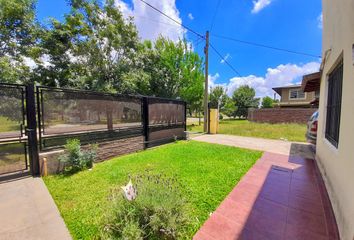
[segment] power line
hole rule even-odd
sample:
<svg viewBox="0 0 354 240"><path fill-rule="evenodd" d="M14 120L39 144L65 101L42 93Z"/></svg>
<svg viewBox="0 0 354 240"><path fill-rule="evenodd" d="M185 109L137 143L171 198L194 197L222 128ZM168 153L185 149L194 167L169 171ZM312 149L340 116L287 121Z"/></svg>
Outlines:
<svg viewBox="0 0 354 240"><path fill-rule="evenodd" d="M270 46L258 43L247 41L242 40L226 36L216 35L218 34L212 34L212 36L219 38L228 40L241 43L259 47L261 47L274 50L281 51L294 54L307 56L317 58L321 58L321 56L313 54L292 50L281 48Z"/></svg>
<svg viewBox="0 0 354 240"><path fill-rule="evenodd" d="M195 34L200 37L204 38L204 36L195 31L187 26L186 26L180 22L169 16L160 10L143 0L140 0L140 1L148 6L161 14L174 22L178 24L187 30Z"/></svg>
<svg viewBox="0 0 354 240"><path fill-rule="evenodd" d="M197 39L193 42L195 48L197 48L199 44L203 42L204 40L204 38L202 38L198 36L197 35Z"/></svg>
<svg viewBox="0 0 354 240"><path fill-rule="evenodd" d="M152 19L145 16L137 15L132 16L135 18L140 18L148 20L152 22L163 24L173 27L178 28L181 26L179 25L178 25L171 23L164 22L155 20L156 19Z"/></svg>
<svg viewBox="0 0 354 240"><path fill-rule="evenodd" d="M239 77L242 77L240 73L228 62L226 58L224 58L222 54L214 47L212 43L209 43L211 48L212 48L221 59L223 61L236 73Z"/></svg>
<svg viewBox="0 0 354 240"><path fill-rule="evenodd" d="M218 12L219 7L221 2L221 0L218 0L218 2L213 16L210 28L210 33L212 31L214 24L216 16Z"/></svg>
<svg viewBox="0 0 354 240"><path fill-rule="evenodd" d="M173 18L169 16L160 10L143 0L138 0L140 1L148 6L161 14L174 22L178 24L187 30L193 33L199 37L205 40L206 38L206 37L202 35L190 28L179 22ZM210 43L211 48L212 48L223 61L239 76L241 77L241 74L225 59L214 46Z"/></svg>

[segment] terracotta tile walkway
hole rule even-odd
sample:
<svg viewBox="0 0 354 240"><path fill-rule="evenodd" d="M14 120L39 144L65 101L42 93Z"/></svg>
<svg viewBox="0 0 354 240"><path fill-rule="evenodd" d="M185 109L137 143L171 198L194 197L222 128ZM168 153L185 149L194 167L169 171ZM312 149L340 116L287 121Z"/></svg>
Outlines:
<svg viewBox="0 0 354 240"><path fill-rule="evenodd" d="M330 202L323 182L314 160L266 152L248 172L205 223L194 237L195 240L248 239L270 239L274 240L281 239L322 240L339 239L337 227Z"/></svg>

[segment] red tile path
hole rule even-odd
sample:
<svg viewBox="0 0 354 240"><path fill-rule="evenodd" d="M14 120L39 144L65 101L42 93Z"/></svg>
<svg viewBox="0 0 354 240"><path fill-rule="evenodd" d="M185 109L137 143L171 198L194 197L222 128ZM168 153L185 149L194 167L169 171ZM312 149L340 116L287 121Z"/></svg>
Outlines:
<svg viewBox="0 0 354 240"><path fill-rule="evenodd" d="M339 239L337 227L331 205L323 182L315 161L311 159L304 159L300 157L290 157L286 155L275 154L266 152L247 173L206 222L193 238L194 240L251 239L259 240L268 239L275 240L279 239L326 240Z"/></svg>

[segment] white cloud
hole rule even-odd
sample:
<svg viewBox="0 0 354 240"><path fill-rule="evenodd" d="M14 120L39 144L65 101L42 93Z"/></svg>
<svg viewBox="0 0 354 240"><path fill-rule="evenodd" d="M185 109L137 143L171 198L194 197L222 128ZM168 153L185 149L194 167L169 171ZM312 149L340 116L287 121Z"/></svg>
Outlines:
<svg viewBox="0 0 354 240"><path fill-rule="evenodd" d="M186 32L181 26L168 19L164 16L158 13L154 10L145 4L138 0L132 0L132 6L129 6L125 1L121 0L115 0L116 6L120 8L124 16L128 17L132 16L139 32L139 36L143 39L155 40L160 35L167 37L174 41L178 41L178 40L183 38ZM175 0L149 0L150 4L168 15L177 21L182 22L180 15L175 3Z"/></svg>
<svg viewBox="0 0 354 240"><path fill-rule="evenodd" d="M321 30L323 27L323 14L321 13L317 18L318 24L318 26Z"/></svg>
<svg viewBox="0 0 354 240"><path fill-rule="evenodd" d="M219 62L222 64L226 63L224 62L226 61L230 58L230 54L228 53L227 53L224 58Z"/></svg>
<svg viewBox="0 0 354 240"><path fill-rule="evenodd" d="M309 62L309 63L297 65L298 64L282 64L274 68L268 68L265 76L259 76L251 75L244 77L232 77L226 85L227 89L227 93L230 97L236 89L242 85L248 85L256 89L256 97L273 96L274 92L271 88L276 87L297 84L301 81L302 76L308 74L319 71L320 66L320 62Z"/></svg>
<svg viewBox="0 0 354 240"><path fill-rule="evenodd" d="M215 73L217 74L211 75L209 73L208 78L208 83L209 89L215 87L217 84L214 82L220 77L219 73Z"/></svg>
<svg viewBox="0 0 354 240"><path fill-rule="evenodd" d="M191 12L190 14L189 12L188 17L190 20L194 20L194 17Z"/></svg>
<svg viewBox="0 0 354 240"><path fill-rule="evenodd" d="M262 9L271 4L272 0L256 0L258 1L253 1L253 6L254 4L253 8L251 12L255 14L261 11Z"/></svg>

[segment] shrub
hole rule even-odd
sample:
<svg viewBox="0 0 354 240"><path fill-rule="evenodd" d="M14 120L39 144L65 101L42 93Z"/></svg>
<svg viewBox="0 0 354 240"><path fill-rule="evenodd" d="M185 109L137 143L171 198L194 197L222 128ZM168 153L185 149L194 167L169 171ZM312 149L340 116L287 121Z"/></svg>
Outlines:
<svg viewBox="0 0 354 240"><path fill-rule="evenodd" d="M65 154L64 154L59 157L59 161L64 163L64 171L65 173L69 173L71 174L80 171L84 169L92 168L93 164L94 159L95 161L96 155L97 145L92 145L90 146L90 150L83 151L81 148L80 140L76 139L70 139L66 141L65 150Z"/></svg>
<svg viewBox="0 0 354 240"><path fill-rule="evenodd" d="M154 175L147 172L146 174L137 176L132 179L137 196L134 200L128 201L122 193L121 188L113 190L112 196L113 203L112 208L107 216L107 221L102 232L102 238L107 239L184 239L188 239L187 231L191 224L189 216L189 206L182 194L180 186L175 178L170 178L160 174Z"/></svg>

